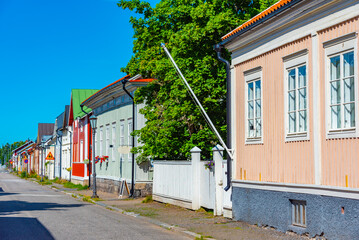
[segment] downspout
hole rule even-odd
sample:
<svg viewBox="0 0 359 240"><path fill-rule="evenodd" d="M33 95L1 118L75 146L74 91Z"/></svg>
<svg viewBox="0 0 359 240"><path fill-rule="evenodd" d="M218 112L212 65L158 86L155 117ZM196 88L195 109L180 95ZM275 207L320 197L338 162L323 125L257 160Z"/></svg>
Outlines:
<svg viewBox="0 0 359 240"><path fill-rule="evenodd" d="M88 173L89 171L89 182L88 186L90 189L91 185L91 178L92 168L91 170L91 174L89 170ZM84 106L82 104L80 105L82 112L84 112L88 117L89 115L90 114L83 110L83 108ZM91 148L91 153L92 151L92 147ZM94 144L92 141L92 145ZM88 168L90 165L89 163ZM92 134L89 135L92 136ZM87 139L88 141L90 140L88 139Z"/></svg>
<svg viewBox="0 0 359 240"><path fill-rule="evenodd" d="M132 100L132 132L134 132L135 128L135 105L133 96L128 92L125 86L128 81L128 79L124 79L122 82L123 86L123 89L128 95ZM131 181L131 185L130 196L128 197L134 197L134 171L135 163L134 165L135 159L135 155L136 154L132 153L132 170ZM132 147L136 146L135 145L135 139L136 138L132 137Z"/></svg>
<svg viewBox="0 0 359 240"><path fill-rule="evenodd" d="M216 44L214 48L214 49L217 53L217 58L222 62L226 64L226 83L227 87L226 98L226 107L227 111L226 113L227 133L227 145L229 149L232 149L231 128L232 125L231 120L231 81L230 64L226 59L222 58L221 53L222 53L223 45L217 44ZM232 164L232 160L228 154L227 155L227 186L223 189L226 191L230 190L231 184ZM233 155L233 150L232 153Z"/></svg>
<svg viewBox="0 0 359 240"><path fill-rule="evenodd" d="M71 183L72 168L72 154L73 156L72 150L73 152L72 143L72 132L73 134L72 130L67 129L69 130L68 131L70 134L70 155L69 153L70 157L70 169L71 169L69 173L69 180Z"/></svg>

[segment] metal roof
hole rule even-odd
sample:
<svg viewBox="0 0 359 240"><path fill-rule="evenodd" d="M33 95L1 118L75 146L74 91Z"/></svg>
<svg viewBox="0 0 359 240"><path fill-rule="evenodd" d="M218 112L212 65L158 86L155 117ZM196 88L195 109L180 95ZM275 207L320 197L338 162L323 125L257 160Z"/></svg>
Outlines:
<svg viewBox="0 0 359 240"><path fill-rule="evenodd" d="M222 37L222 43L220 44L225 44L230 41L258 25L262 23L275 16L281 12L289 8L302 0L281 0L271 6L257 15L233 30Z"/></svg>
<svg viewBox="0 0 359 240"><path fill-rule="evenodd" d="M40 144L41 142L42 137L45 135L52 135L54 130L54 123L39 123L38 125L38 129L37 144Z"/></svg>
<svg viewBox="0 0 359 240"><path fill-rule="evenodd" d="M124 79L128 80L126 87L127 91L132 91L136 89L138 87L144 86L156 79L143 79L141 75L137 75L133 77L126 75L126 76L114 82L98 91L94 94L90 96L85 100L81 103L84 107L85 106L93 108L96 107L100 104L114 98L116 98L122 95L127 94L123 91L123 87L122 82Z"/></svg>
<svg viewBox="0 0 359 240"><path fill-rule="evenodd" d="M82 118L85 114L81 109L80 104L86 99L97 92L99 90L91 89L72 89L71 97L72 101L72 107L73 119L76 119L78 117ZM87 112L91 112L93 110L92 109L85 106L83 109L83 110Z"/></svg>

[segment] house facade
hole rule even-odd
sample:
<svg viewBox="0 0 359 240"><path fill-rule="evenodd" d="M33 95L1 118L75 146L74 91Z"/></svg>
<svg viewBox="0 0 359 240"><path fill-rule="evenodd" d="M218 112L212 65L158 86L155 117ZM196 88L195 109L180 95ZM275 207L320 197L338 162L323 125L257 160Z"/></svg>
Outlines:
<svg viewBox="0 0 359 240"><path fill-rule="evenodd" d="M332 1L282 0L224 36L221 44L232 53L231 83L232 105L232 140L234 152L232 188L233 212L235 219L249 222L255 224L272 226L282 231L290 230L299 233L308 233L312 236L324 234L324 236L335 239L357 239L359 219L359 164L358 65L359 2L350 0L344 1Z"/></svg>
<svg viewBox="0 0 359 240"><path fill-rule="evenodd" d="M147 85L153 79L144 79L139 75L133 77L127 76L113 83L97 92L84 101L82 104L93 109L93 113L97 118L97 128L95 138L95 155L101 157L108 156L108 160L96 163L97 184L100 190L118 193L121 180L125 180L130 186L132 179L132 154L130 151L132 147L132 137L131 135L133 124L136 130L141 129L145 123L145 117L139 113L139 109L143 108L143 104L135 105L135 116L133 120L132 107L133 101L123 89L122 80L128 80L126 87L127 91L133 96L135 90L139 87ZM149 163L144 163L139 165L135 162L134 175L136 195L141 196L149 194L152 188L152 173ZM135 147L138 141L135 138Z"/></svg>
<svg viewBox="0 0 359 240"><path fill-rule="evenodd" d="M71 181L75 183L85 184L89 185L89 164L85 164L83 160L91 158L90 145L92 144L92 140L91 136L92 130L90 126L89 117L87 113L91 113L91 109L85 107L81 109L80 105L82 101L83 101L98 91L99 90L87 89L73 89L71 95L71 102L69 110L69 121L68 123L71 127L72 131L70 140L72 149L71 153L72 157L71 177Z"/></svg>
<svg viewBox="0 0 359 240"><path fill-rule="evenodd" d="M47 156L43 157L44 152L41 146L42 141L46 141L52 136L54 129L54 124L52 123L39 123L38 126L38 130L36 142L34 149L34 168L35 172L40 176L42 172L42 168L44 171L45 167L45 162L44 158Z"/></svg>

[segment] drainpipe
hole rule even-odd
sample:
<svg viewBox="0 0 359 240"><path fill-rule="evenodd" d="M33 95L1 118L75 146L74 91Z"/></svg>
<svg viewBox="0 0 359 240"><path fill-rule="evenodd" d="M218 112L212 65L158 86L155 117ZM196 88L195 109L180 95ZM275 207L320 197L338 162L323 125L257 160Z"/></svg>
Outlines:
<svg viewBox="0 0 359 240"><path fill-rule="evenodd" d="M214 47L214 49L217 53L217 58L222 62L226 64L226 83L227 87L226 100L226 107L227 111L226 113L227 133L227 147L232 150L231 133L231 83L230 64L226 59L222 58L221 53L222 53L223 45L217 44ZM228 153L227 156L227 186L223 189L226 191L230 190L231 184L231 176L232 170L231 172L232 164L232 160L229 155Z"/></svg>
<svg viewBox="0 0 359 240"><path fill-rule="evenodd" d="M124 79L123 81L122 79L123 89L132 100L132 132L134 132L135 128L135 105L133 96L128 92L125 86L128 81L128 79ZM128 197L134 197L134 171L135 163L134 165L135 159L135 155L136 154L132 153L132 170L131 181L131 185L130 196ZM132 137L132 147L136 146L135 145L135 139L136 138Z"/></svg>
<svg viewBox="0 0 359 240"><path fill-rule="evenodd" d="M56 130L57 136L57 141L59 142L60 146L60 155L59 153L60 158L59 171L59 179L62 179L62 169L61 171L62 167L62 138L63 134L62 130ZM61 135L58 133L61 132Z"/></svg>
<svg viewBox="0 0 359 240"><path fill-rule="evenodd" d="M90 189L91 185L91 178L92 168L91 170L91 174L89 170L89 184L88 186ZM84 112L88 117L89 115L89 113L85 111L84 111L83 107L85 107L81 104L80 106L83 113ZM93 148L92 147L91 145L91 152ZM92 142L92 146L94 143L95 142ZM90 166L90 165L91 164L87 165ZM90 135L92 135L91 133ZM89 140L88 138L87 140Z"/></svg>
<svg viewBox="0 0 359 240"><path fill-rule="evenodd" d="M72 168L72 153L73 155L72 150L73 152L72 145L72 132L73 134L72 130L67 129L69 130L68 131L70 134L70 155L69 153L70 157L70 169L71 169L69 173L69 182L71 182Z"/></svg>

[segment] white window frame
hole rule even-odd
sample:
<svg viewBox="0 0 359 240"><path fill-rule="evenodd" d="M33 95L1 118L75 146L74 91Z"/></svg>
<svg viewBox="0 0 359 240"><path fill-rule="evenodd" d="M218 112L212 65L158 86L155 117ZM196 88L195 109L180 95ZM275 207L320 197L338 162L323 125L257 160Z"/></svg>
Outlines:
<svg viewBox="0 0 359 240"><path fill-rule="evenodd" d="M105 146L105 152L106 156L109 156L109 152L110 138L110 126L108 123L106 126L106 131L105 135L106 133L105 137L106 139Z"/></svg>
<svg viewBox="0 0 359 240"><path fill-rule="evenodd" d="M116 156L116 152L115 150L117 149L116 144L116 122L113 122L112 125L112 140L111 145L112 143L111 153L111 157L112 161L115 161L116 157L115 154Z"/></svg>
<svg viewBox="0 0 359 240"><path fill-rule="evenodd" d="M121 120L120 125L119 131L120 133L120 146L125 146L125 141L124 141L125 139L125 135L124 137L125 133L124 134L125 130L125 125L124 120Z"/></svg>
<svg viewBox="0 0 359 240"><path fill-rule="evenodd" d="M310 98L309 97L309 85L308 62L308 50L304 49L299 51L283 57L284 69L284 111L285 133L285 142L294 141L310 140L309 131L310 125L309 102ZM292 133L289 133L289 126L288 103L288 75L289 71L293 69L297 69L305 65L306 67L306 114L307 114L306 118L307 130L303 132L299 132L298 103L298 80L296 77L296 89L295 87L296 94L296 98L295 102L296 106L296 132Z"/></svg>
<svg viewBox="0 0 359 240"><path fill-rule="evenodd" d="M326 135L327 139L344 138L358 137L358 123L359 119L358 110L358 54L357 48L358 42L357 37L358 33L354 32L325 42L324 41L323 46L325 50L325 105L326 127ZM354 92L355 96L354 100L355 108L354 107L355 115L355 126L350 128L331 129L331 114L330 107L331 103L330 80L330 58L340 55L342 60L342 55L352 51L354 52ZM341 72L340 76L341 86L341 100L340 105L343 105L343 93L344 89L342 83L343 69L341 60ZM341 119L342 125L344 119L343 117L344 111L341 111Z"/></svg>
<svg viewBox="0 0 359 240"><path fill-rule="evenodd" d="M100 126L100 135L99 133L100 137L99 135L100 139L100 142L99 151L100 149L99 153L101 153L97 156L102 156L103 154L103 126Z"/></svg>
<svg viewBox="0 0 359 240"><path fill-rule="evenodd" d="M262 144L263 142L264 131L263 116L263 84L262 67L257 67L252 69L251 69L244 72L245 86L245 104L245 111L244 115L245 123L245 144ZM261 118L261 136L257 137L249 137L248 134L248 83L257 81L258 80L262 81L261 82L261 115L260 120ZM252 114L255 114L255 104L253 109L254 113ZM254 120L254 126L255 124L255 118ZM254 88L255 90L255 85Z"/></svg>
<svg viewBox="0 0 359 240"><path fill-rule="evenodd" d="M79 162L83 162L84 160L84 141L82 140L80 140L80 157Z"/></svg>
<svg viewBox="0 0 359 240"><path fill-rule="evenodd" d="M133 123L132 118L129 118L127 122L128 122L128 145L130 150L131 150L133 146L132 145L132 136L130 135L132 131L132 125ZM128 154L128 161L132 161L132 154L130 151Z"/></svg>

